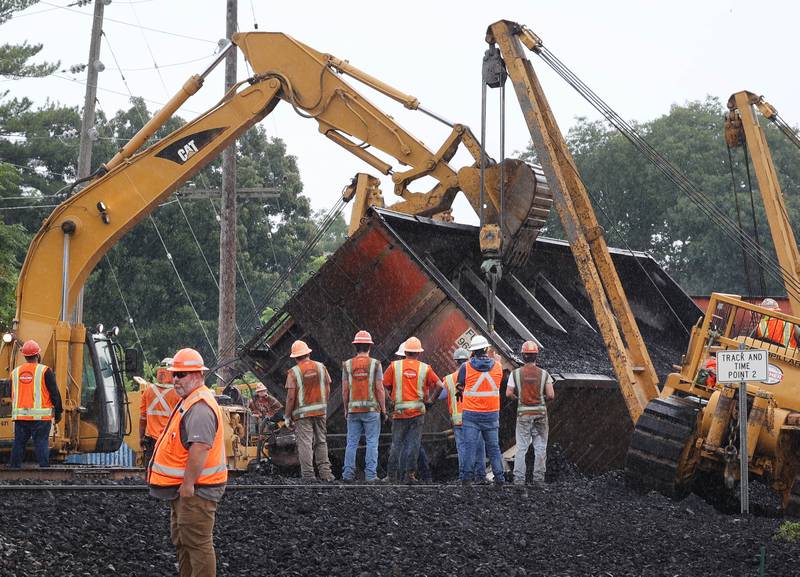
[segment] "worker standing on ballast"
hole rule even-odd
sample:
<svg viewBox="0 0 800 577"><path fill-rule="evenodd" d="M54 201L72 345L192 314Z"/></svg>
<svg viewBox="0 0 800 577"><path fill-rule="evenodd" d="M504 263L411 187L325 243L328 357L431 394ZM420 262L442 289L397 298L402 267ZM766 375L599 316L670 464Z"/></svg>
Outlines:
<svg viewBox="0 0 800 577"><path fill-rule="evenodd" d="M151 496L171 502L170 535L177 552L180 577L216 577L216 560L213 542L213 531L217 506L224 493L228 475L226 461L222 412L212 391L204 383L204 371L208 371L199 352L186 347L174 355L172 364L168 369L172 374L175 391L181 397L156 445L148 470L148 481Z"/></svg>
<svg viewBox="0 0 800 577"><path fill-rule="evenodd" d="M465 445L463 437L462 414L463 400L458 397L457 384L458 369L443 378L443 389L439 397L440 400L446 398L454 435L459 466L458 478L463 481L466 477L464 468L466 463L464 451ZM485 480L485 444L482 436L478 436L474 458L473 478L476 482ZM463 348L457 348L452 356L460 368L470 357L470 352Z"/></svg>
<svg viewBox="0 0 800 577"><path fill-rule="evenodd" d="M514 485L524 485L526 477L526 458L529 446L533 444L535 454L532 480L534 484L543 484L545 479L548 436L549 429L546 402L554 399L553 379L549 373L536 364L540 347L533 341L526 341L520 349L525 364L511 372L506 387L506 394L509 398L518 399L516 429L516 450L514 472Z"/></svg>
<svg viewBox="0 0 800 577"><path fill-rule="evenodd" d="M342 395L344 414L347 425L347 441L342 479L346 481L355 480L355 471L356 455L362 434L366 442L365 465L365 480L369 482L377 480L378 444L382 422L386 418L385 393L382 380L383 371L379 361L370 356L370 348L374 344L370 333L365 330L357 332L352 342L356 350L356 356L343 363L342 378Z"/></svg>
<svg viewBox="0 0 800 577"><path fill-rule="evenodd" d="M140 444L143 454L143 462L146 467L151 460L156 442L165 428L174 408L180 400L178 393L174 390L172 374L168 369L172 362L172 358L164 358L156 372L156 383L139 382L146 384L141 396L139 432Z"/></svg>
<svg viewBox="0 0 800 577"><path fill-rule="evenodd" d="M297 364L288 371L286 383L287 395L285 414L287 426L295 428L298 456L300 463L302 478L307 481L315 481L314 465L316 464L320 479L327 482L334 480L328 455L327 438L327 405L330 393L331 377L323 364L309 359L312 351L304 341L297 340L292 344L290 356Z"/></svg>
<svg viewBox="0 0 800 577"><path fill-rule="evenodd" d="M387 397L393 402L392 425L392 442L387 467L389 480L414 482L418 481L417 470L422 434L422 429L426 407L439 394L441 385L439 378L431 367L417 358L424 350L419 339L412 336L407 339L403 346L404 359L393 361L384 373L383 380L387 393Z"/></svg>
<svg viewBox="0 0 800 577"><path fill-rule="evenodd" d="M464 483L471 483L474 479L475 456L479 437L483 438L491 465L496 486L501 486L505 482L501 451L499 445L499 426L500 390L503 373L501 364L494 358L488 356L489 344L486 338L477 334L471 340L470 345L471 359L460 367L457 378L457 389L459 396L463 398L462 426L465 444L465 452Z"/></svg>
<svg viewBox="0 0 800 577"><path fill-rule="evenodd" d="M23 345L21 351L26 361L11 372L11 417L14 423L14 435L9 468L21 468L25 452L25 447L29 439L33 438L35 454L40 467L49 467L49 437L53 420L57 423L62 419L62 401L53 370L40 362L41 348L35 340L28 340Z"/></svg>

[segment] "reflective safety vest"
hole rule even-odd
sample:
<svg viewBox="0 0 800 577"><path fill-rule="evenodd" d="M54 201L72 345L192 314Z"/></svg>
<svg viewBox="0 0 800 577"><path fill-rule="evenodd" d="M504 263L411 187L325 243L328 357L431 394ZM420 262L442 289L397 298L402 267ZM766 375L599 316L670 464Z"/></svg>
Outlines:
<svg viewBox="0 0 800 577"><path fill-rule="evenodd" d="M757 327L756 336L760 338L764 338L787 347L797 348L797 344L794 331L794 325L783 320L784 319L762 317Z"/></svg>
<svg viewBox="0 0 800 577"><path fill-rule="evenodd" d="M53 404L45 384L45 373L48 367L42 364L26 362L12 370L11 377L12 411L11 416L12 420L53 420Z"/></svg>
<svg viewBox="0 0 800 577"><path fill-rule="evenodd" d="M466 370L465 379L465 387L463 393L462 411L486 412L500 411L500 393L499 388L502 378L502 368L500 363L495 362L492 368L486 373L473 368L468 361L465 365Z"/></svg>
<svg viewBox="0 0 800 577"><path fill-rule="evenodd" d="M444 381L443 381L447 391L448 407L452 426L462 426L462 401L457 400L456 393L457 391L456 386L457 372L445 376Z"/></svg>
<svg viewBox="0 0 800 577"><path fill-rule="evenodd" d="M518 399L517 414L546 413L545 396L545 384L547 373L539 367L533 364L525 364L524 366L516 369L512 373L517 392Z"/></svg>
<svg viewBox="0 0 800 577"><path fill-rule="evenodd" d="M349 393L348 408L349 413L372 412L379 412L379 404L375 398L374 388L376 377L376 372L381 370L380 364L377 360L367 356L357 356L344 362L344 372L347 379Z"/></svg>
<svg viewBox="0 0 800 577"><path fill-rule="evenodd" d="M206 485L210 486L221 485L227 481L228 473L226 464L223 419L222 412L211 390L204 386L200 386L178 404L171 415L163 434L158 440L154 450L154 454L148 470L148 483L157 486L176 486L182 483L189 454L188 450L181 441L180 426L183 417L194 404L204 402L213 410L217 420L217 428L212 446L208 453L196 485Z"/></svg>
<svg viewBox="0 0 800 577"><path fill-rule="evenodd" d="M427 411L424 404L424 387L429 367L426 363L416 361L418 365L417 370L410 363L411 359L403 359L392 362L394 378L393 393L394 410L393 417L402 417L404 412L417 411L423 414Z"/></svg>
<svg viewBox="0 0 800 577"><path fill-rule="evenodd" d="M142 404L145 408L144 416L146 417L146 436L156 439L160 436L167 424L175 406L180 402L181 398L172 386L160 386L157 384L151 384L144 392L142 398Z"/></svg>
<svg viewBox="0 0 800 577"><path fill-rule="evenodd" d="M324 364L307 359L291 368L297 388L297 403L292 415L293 419L318 416L325 416L327 411L328 391L325 378L326 372Z"/></svg>

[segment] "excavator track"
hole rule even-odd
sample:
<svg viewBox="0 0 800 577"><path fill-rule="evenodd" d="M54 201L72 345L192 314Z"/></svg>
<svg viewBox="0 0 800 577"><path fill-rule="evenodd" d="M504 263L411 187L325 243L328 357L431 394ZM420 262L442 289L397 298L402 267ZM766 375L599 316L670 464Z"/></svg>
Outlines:
<svg viewBox="0 0 800 577"><path fill-rule="evenodd" d="M650 402L635 425L625 463L626 480L631 486L647 489L653 489L673 498L680 498L690 491L695 469L689 462L689 456L695 441L699 408L696 402L676 397L670 397L665 399L656 399Z"/></svg>

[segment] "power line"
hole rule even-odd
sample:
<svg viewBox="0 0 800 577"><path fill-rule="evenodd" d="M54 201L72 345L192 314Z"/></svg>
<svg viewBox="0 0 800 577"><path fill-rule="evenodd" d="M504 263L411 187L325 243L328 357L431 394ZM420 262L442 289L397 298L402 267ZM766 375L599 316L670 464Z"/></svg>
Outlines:
<svg viewBox="0 0 800 577"><path fill-rule="evenodd" d="M216 45L217 41L187 35L149 27L134 24L121 20L110 18L106 18L103 20L126 26L137 28L142 28L146 30L171 36L207 43ZM64 6L60 6L44 0L40 0L40 3L55 8L83 15L89 15L82 11L77 10Z"/></svg>

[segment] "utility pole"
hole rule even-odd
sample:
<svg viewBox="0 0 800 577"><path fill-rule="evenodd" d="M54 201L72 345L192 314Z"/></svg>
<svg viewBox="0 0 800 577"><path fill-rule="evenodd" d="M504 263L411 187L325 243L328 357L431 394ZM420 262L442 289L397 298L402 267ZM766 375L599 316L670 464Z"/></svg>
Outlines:
<svg viewBox="0 0 800 577"><path fill-rule="evenodd" d="M237 250L236 228L237 218L236 195L236 146L234 141L222 154L222 200L220 234L218 344L218 362L223 363L233 358L235 351L236 285L236 254ZM225 76L225 89L226 93L235 83L237 75L237 51L230 51L226 57ZM226 28L226 37L229 41L237 29L238 0L226 0L227 9ZM221 378L226 382L230 380L233 374L231 369L226 367L220 371Z"/></svg>
<svg viewBox="0 0 800 577"><path fill-rule="evenodd" d="M99 59L101 43L101 39L105 5L110 4L111 0L95 0L93 22L87 66L87 77L84 106L80 132L78 166L77 175L78 179L88 176L91 170L92 151L93 139L90 131L94 129L95 119L95 111L98 77L102 65ZM84 291L82 287L78 295L73 316L75 322L81 323L83 319L83 311Z"/></svg>

